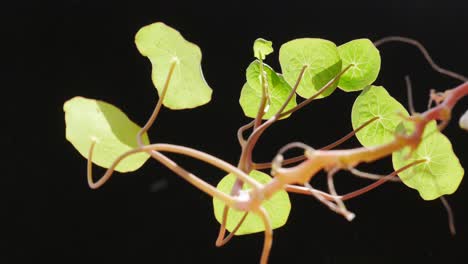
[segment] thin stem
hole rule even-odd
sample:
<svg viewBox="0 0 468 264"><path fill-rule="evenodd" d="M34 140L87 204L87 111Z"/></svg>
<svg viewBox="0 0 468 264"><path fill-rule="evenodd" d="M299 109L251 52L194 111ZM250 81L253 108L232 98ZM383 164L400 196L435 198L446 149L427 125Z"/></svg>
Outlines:
<svg viewBox="0 0 468 264"><path fill-rule="evenodd" d="M353 136L359 131L376 120L380 118L376 116L367 121L354 130L349 133L340 139L326 146L321 148L320 150L329 150L334 148L340 145L348 140ZM302 155L287 159L285 159L282 163L282 165L287 165L302 161L306 159L305 155ZM268 163L253 163L253 168L256 169L266 169L271 168L272 164L271 162L266 162Z"/></svg>
<svg viewBox="0 0 468 264"><path fill-rule="evenodd" d="M407 89L408 105L411 115L414 115L416 112L414 107L413 98L412 88L411 81L409 75L406 75L405 78L406 87Z"/></svg>
<svg viewBox="0 0 468 264"><path fill-rule="evenodd" d="M447 212L448 222L450 232L452 236L455 236L456 234L456 230L454 216L453 211L449 203L445 197L446 196L441 196L440 199L443 205Z"/></svg>
<svg viewBox="0 0 468 264"><path fill-rule="evenodd" d="M254 122L254 129L261 125L263 116L264 116L265 112L265 107L268 100L269 102L268 86L268 82L265 77L265 74L263 65L263 61L264 60L260 59L260 78L262 90L262 95L260 105L256 116ZM259 57L261 58L261 54Z"/></svg>
<svg viewBox="0 0 468 264"><path fill-rule="evenodd" d="M268 214L266 210L262 207L261 206L254 212L258 215L259 215L264 224L265 229L264 234L264 243L262 251L261 259L260 260L260 264L267 264L273 241L273 232L270 219Z"/></svg>
<svg viewBox="0 0 468 264"><path fill-rule="evenodd" d="M406 43L414 46L419 49L431 67L436 71L442 74L461 81L464 82L468 81L468 78L462 75L449 70L443 68L438 65L434 62L426 48L419 42L416 40L410 38L398 36L388 36L390 37L386 37L374 42L374 45L377 47L383 44L391 42L397 42Z"/></svg>
<svg viewBox="0 0 468 264"><path fill-rule="evenodd" d="M351 167L347 169L353 174L359 177L372 180L379 180L385 177L387 175L380 175L371 173L363 172L352 167ZM391 177L393 178L389 178L388 181L398 182L402 182L401 181L400 179L396 177Z"/></svg>
<svg viewBox="0 0 468 264"><path fill-rule="evenodd" d="M142 135L149 130L149 129L152 125L156 119L161 108L163 103L163 101L167 92L169 85L171 79L177 63L178 62L174 61L171 64L165 83L161 92L161 94L158 99L156 106L154 109L152 114L149 119L146 123L140 130L137 134L137 141L139 146L143 146L144 144L142 139Z"/></svg>
<svg viewBox="0 0 468 264"><path fill-rule="evenodd" d="M243 135L244 132L249 129L253 127L255 122L255 120L252 121L248 123L249 124L244 125L238 129L237 133L237 137L240 145L241 145L241 148L245 147L246 141Z"/></svg>
<svg viewBox="0 0 468 264"><path fill-rule="evenodd" d="M245 220L249 213L250 212L245 212L240 220L233 230L229 234L227 237L223 237L225 236L225 228L226 224L227 214L225 215L223 214L222 228L221 228L217 238L216 243L215 243L217 247L220 247L224 245L230 241L241 226ZM220 231L222 230L223 232Z"/></svg>
<svg viewBox="0 0 468 264"><path fill-rule="evenodd" d="M420 159L422 160L417 160L412 162L393 172L381 178L377 181L365 187L352 192L341 196L343 201L351 199L361 195L370 191L374 189L388 181L392 178L400 173L405 170L411 167L421 163L426 162L426 159Z"/></svg>
<svg viewBox="0 0 468 264"><path fill-rule="evenodd" d="M323 196L324 192L319 191L314 188L313 188L308 182L303 185L309 190L307 194L312 196L318 200L320 202L325 205L332 211L338 214L343 216L349 221L351 221L355 216L354 214L346 210L344 210L338 206L334 203L331 201L335 201L337 199L341 199L341 196L337 196L329 195Z"/></svg>
<svg viewBox="0 0 468 264"><path fill-rule="evenodd" d="M341 72L330 80L330 81L321 88L313 95L293 108L289 110L284 112L280 112L280 118L295 112L300 109L307 105L315 99L327 89L333 85L333 84L339 80L339 78L352 66L351 64L341 70Z"/></svg>
<svg viewBox="0 0 468 264"><path fill-rule="evenodd" d="M327 174L327 183L329 191L329 192L332 196L336 197L334 200L338 207L340 212L344 212L342 213L348 221L352 221L354 219L355 215L347 210L341 198L338 198L338 194L337 194L333 179L333 177L338 170L337 168L330 170Z"/></svg>

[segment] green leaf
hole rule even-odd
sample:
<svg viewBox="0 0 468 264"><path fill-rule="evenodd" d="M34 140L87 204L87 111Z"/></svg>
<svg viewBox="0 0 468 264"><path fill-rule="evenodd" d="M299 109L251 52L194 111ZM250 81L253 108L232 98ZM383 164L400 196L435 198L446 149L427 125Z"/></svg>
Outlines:
<svg viewBox="0 0 468 264"><path fill-rule="evenodd" d="M362 91L353 104L351 117L353 129L356 129L367 121L375 117L379 118L356 133L356 136L362 145L368 147L387 143L394 139L395 133L395 129L402 120L402 116L409 116L409 115L405 108L386 91L384 87L380 86L369 86Z"/></svg>
<svg viewBox="0 0 468 264"><path fill-rule="evenodd" d="M270 199L263 202L262 205L267 211L274 229L283 226L287 220L291 209L291 205L287 191L280 191L273 195ZM245 221L235 234L238 235L244 235L264 231L264 226L262 220L256 215L250 212ZM238 211L231 209L228 214L226 227L231 233L245 212ZM236 179L235 175L229 174L221 180L217 186L217 188L223 192L228 194L230 193ZM222 223L222 217L225 204L217 199L213 199L213 203L215 216L218 222ZM268 183L272 178L263 172L254 170L250 174L251 177L263 184ZM245 183L244 185L243 191L250 189Z"/></svg>
<svg viewBox="0 0 468 264"><path fill-rule="evenodd" d="M357 39L346 43L338 47L338 51L342 61L343 69L349 65L352 65L341 77L338 84L338 87L347 92L362 90L362 89L371 84L376 80L380 70L381 60L379 51L369 39Z"/></svg>
<svg viewBox="0 0 468 264"><path fill-rule="evenodd" d="M254 56L259 59L264 60L266 56L267 55L271 54L273 51L272 42L261 38L259 38L255 40L253 48L254 52Z"/></svg>
<svg viewBox="0 0 468 264"><path fill-rule="evenodd" d="M333 78L340 73L342 67L342 63L335 44L327 40L314 38L303 38L293 40L286 43L281 46L279 54L279 59L285 80L292 86L294 86L303 67L307 66L303 79L298 87L297 92L302 98L308 98L312 96ZM320 95L316 98L322 98L331 94L336 88L338 82L336 82L331 87L327 89Z"/></svg>
<svg viewBox="0 0 468 264"><path fill-rule="evenodd" d="M93 163L108 169L117 157L126 152L137 147L136 135L141 128L133 122L119 109L112 105L105 102L81 97L75 97L65 102L64 106L66 127L66 138L79 152L83 157L88 158L88 154L93 140L96 141L93 154ZM144 153L139 153L130 156L122 161L116 168L117 171L122 172L134 171L143 165L150 155ZM143 140L146 145L149 142L146 132L143 136Z"/></svg>
<svg viewBox="0 0 468 264"><path fill-rule="evenodd" d="M175 69L170 82L163 104L167 107L173 109L178 109L193 108L205 104L211 100L212 91L205 80L201 68L201 61L202 55L198 46L184 39L179 32L163 23L158 22L144 27L139 30L135 37L135 42L140 53L144 56L148 57L151 62L153 68L152 73L152 80L160 95L163 88L172 64L176 63Z"/></svg>
<svg viewBox="0 0 468 264"><path fill-rule="evenodd" d="M246 77L247 81L242 88L239 102L246 116L254 118L256 117L261 102L262 92L260 61L256 60L250 64L246 71ZM283 77L274 72L272 68L266 64L263 64L263 71L265 72L268 85L267 95L269 104L266 109L268 109L266 113L264 114L263 119L268 119L276 113L287 99L292 90L291 86L285 81ZM296 105L296 96L294 95L286 106L285 111L294 108ZM288 117L288 115L282 118Z"/></svg>
<svg viewBox="0 0 468 264"><path fill-rule="evenodd" d="M396 170L414 161L426 158L426 162L421 163L411 167L403 172L399 173L399 176L405 185L418 190L421 197L425 200L433 200L443 195L455 193L464 175L464 170L454 152L451 144L448 138L438 131L435 121L433 121L427 125L423 134L423 140L413 154L408 158L409 151L408 147L400 151L392 153L393 168Z"/></svg>

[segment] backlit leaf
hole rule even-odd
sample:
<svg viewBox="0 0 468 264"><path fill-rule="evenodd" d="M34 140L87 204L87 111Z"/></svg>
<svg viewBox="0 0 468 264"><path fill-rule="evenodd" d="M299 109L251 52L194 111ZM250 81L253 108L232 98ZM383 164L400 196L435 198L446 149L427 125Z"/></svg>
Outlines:
<svg viewBox="0 0 468 264"><path fill-rule="evenodd" d="M92 141L96 141L93 154L93 163L105 168L109 168L115 159L122 154L137 147L136 135L141 128L133 122L119 109L112 105L102 101L84 98L85 97L75 97L65 102L64 106L66 126L66 137L79 152L83 157L87 158ZM138 153L125 158L116 168L117 171L122 172L134 171L143 165L150 156L145 153ZM143 136L143 140L146 145L149 142L146 132Z"/></svg>
<svg viewBox="0 0 468 264"><path fill-rule="evenodd" d="M256 117L261 102L262 94L262 87L260 71L260 62L257 60L252 62L247 69L246 74L247 83L242 88L239 102L246 116L254 118ZM274 115L280 108L286 100L291 92L292 88L284 79L284 78L273 71L269 65L263 64L263 70L266 74L266 78L268 85L267 95L269 104L266 108L267 112L264 114L263 119L268 119ZM294 94L291 100L290 100L285 109L286 111L296 106L296 97ZM283 118L290 116L288 115Z"/></svg>
<svg viewBox="0 0 468 264"><path fill-rule="evenodd" d="M176 63L175 69L170 82L163 104L167 107L173 109L178 109L193 108L205 104L211 100L212 91L205 80L201 68L201 61L202 55L198 46L184 39L179 32L163 23L158 22L144 27L139 30L135 37L135 42L140 53L144 56L148 57L151 62L153 68L152 73L152 80L159 93L162 91L172 64Z"/></svg>
<svg viewBox="0 0 468 264"><path fill-rule="evenodd" d="M254 56L259 59L264 60L266 56L267 55L271 54L273 51L272 42L261 38L259 38L255 40L253 48L254 52Z"/></svg>
<svg viewBox="0 0 468 264"><path fill-rule="evenodd" d="M268 213L273 228L278 228L284 225L288 218L291 209L291 205L287 191L281 191L274 194L270 199L263 202L262 205ZM264 225L260 217L250 212L245 221L236 233L236 235L242 235L265 231ZM231 232L245 213L231 209L228 214L226 229ZM230 193L236 179L235 175L229 174L221 180L217 186L218 189L228 194ZM222 219L223 211L225 204L217 199L213 199L214 212L217 220L221 223ZM265 184L271 180L270 176L262 172L253 170L250 174L250 176L259 182ZM248 185L244 184L243 191L250 189Z"/></svg>
<svg viewBox="0 0 468 264"><path fill-rule="evenodd" d="M381 61L379 51L369 39L357 39L339 46L338 51L342 61L343 69L349 65L352 65L341 77L338 84L338 87L347 92L361 90L374 82L377 78L380 69Z"/></svg>
<svg viewBox="0 0 468 264"><path fill-rule="evenodd" d="M281 66L283 75L286 81L292 86L294 86L303 67L307 66L304 76L296 92L303 98L308 98L317 93L325 84L338 75L342 67L342 63L335 44L327 40L315 38L303 38L293 40L286 43L281 46L279 54L279 59ZM338 82L334 82L336 83L323 92L318 98L322 98L331 94L335 89Z"/></svg>
<svg viewBox="0 0 468 264"><path fill-rule="evenodd" d="M450 194L456 191L464 175L464 170L454 152L451 144L447 137L438 131L434 120L426 126L423 136L423 139L419 146L407 160L409 151L408 147L398 152L394 152L392 156L393 166L395 170L400 168L416 160L424 159L427 161L416 165L400 173L399 176L405 185L418 190L421 197L425 200L433 200L443 195Z"/></svg>
<svg viewBox="0 0 468 264"><path fill-rule="evenodd" d="M374 121L356 133L356 136L362 145L368 147L386 143L394 139L395 133L395 129L402 120L402 116L409 116L409 115L405 108L386 91L384 87L380 86L369 86L362 91L353 104L351 117L353 129L356 129L367 121L377 116L379 119Z"/></svg>

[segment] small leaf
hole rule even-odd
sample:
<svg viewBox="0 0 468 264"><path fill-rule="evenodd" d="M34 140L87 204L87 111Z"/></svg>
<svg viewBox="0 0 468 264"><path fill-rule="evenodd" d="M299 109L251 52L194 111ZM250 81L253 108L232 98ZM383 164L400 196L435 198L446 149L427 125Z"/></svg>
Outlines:
<svg viewBox="0 0 468 264"><path fill-rule="evenodd" d="M296 92L303 98L308 98L313 95L332 79L340 73L342 67L342 63L335 44L327 40L314 38L303 38L293 40L286 43L281 46L279 54L279 59L285 80L292 86L294 86L303 67L307 66L302 80ZM331 94L336 89L338 81L322 93L316 98L322 98Z"/></svg>
<svg viewBox="0 0 468 264"><path fill-rule="evenodd" d="M81 97L75 97L65 102L64 106L66 126L66 138L79 152L83 157L88 158L89 151L93 140L96 141L92 159L93 163L108 169L117 157L126 152L137 147L136 135L141 128L133 122L119 109L112 105L105 102ZM145 153L138 153L125 158L116 168L117 171L122 172L134 171L143 165L150 156ZM149 142L146 132L143 136L143 140L146 145Z"/></svg>
<svg viewBox="0 0 468 264"><path fill-rule="evenodd" d="M176 63L175 69L170 82L163 104L167 107L173 109L178 109L193 108L205 104L211 100L212 91L204 79L201 67L201 59L202 55L198 46L184 39L179 32L163 23L158 22L144 27L139 30L135 37L135 42L140 53L144 56L148 57L152 64L152 80L159 93L162 91L172 64Z"/></svg>
<svg viewBox="0 0 468 264"><path fill-rule="evenodd" d="M273 51L272 42L261 38L259 38L255 40L253 48L254 52L254 56L259 59L264 60L266 56L267 55L271 54Z"/></svg>
<svg viewBox="0 0 468 264"><path fill-rule="evenodd" d="M356 136L362 145L368 147L387 143L394 139L395 133L395 129L402 120L402 116L409 116L409 115L405 108L386 91L384 87L380 86L369 86L362 91L353 104L351 116L353 129L356 129L367 121L375 117L379 118L356 133Z"/></svg>
<svg viewBox="0 0 468 264"><path fill-rule="evenodd" d="M247 81L242 88L239 102L246 116L255 118L259 109L262 97L262 87L260 71L260 63L257 59L248 66L246 73L246 77ZM292 90L291 86L285 81L283 77L274 72L272 68L266 64L263 64L263 69L266 74L266 79L268 83L268 88L267 95L270 103L267 107L268 111L264 114L263 119L268 119L276 113L287 99ZM296 105L296 96L294 95L287 105L285 111L294 108ZM288 117L288 115L282 118Z"/></svg>
<svg viewBox="0 0 468 264"><path fill-rule="evenodd" d="M405 185L418 190L421 197L425 200L433 200L443 195L450 194L456 191L464 175L464 170L454 152L451 144L447 137L438 131L435 121L433 121L427 125L423 134L423 140L410 158L406 159L408 155L409 151L408 147L400 151L392 153L393 168L396 170L414 161L426 158L426 162L421 163L411 167L403 172L399 173L399 176Z"/></svg>
<svg viewBox="0 0 468 264"><path fill-rule="evenodd" d="M268 213L273 228L275 229L284 225L288 218L291 209L291 205L287 191L280 191L273 195L270 199L263 202L262 205ZM256 215L250 212L242 225L235 234L238 235L242 235L265 231L263 221ZM228 214L226 227L231 233L245 212L238 211L231 209ZM230 193L236 179L235 175L229 174L221 180L217 186L217 188L223 192L228 194ZM222 223L222 217L225 204L217 199L213 199L213 203L215 216L218 222ZM271 180L270 176L262 172L254 170L250 174L251 177L263 184L267 183ZM248 185L244 184L243 191L250 189Z"/></svg>
<svg viewBox="0 0 468 264"><path fill-rule="evenodd" d="M460 128L464 129L464 130L468 131L468 109L462 116L459 121L459 124Z"/></svg>
<svg viewBox="0 0 468 264"><path fill-rule="evenodd" d="M358 39L346 43L338 47L338 51L342 61L343 69L349 65L352 65L341 77L338 84L338 87L347 92L362 90L367 86L373 83L376 79L380 70L381 62L379 51L369 39Z"/></svg>

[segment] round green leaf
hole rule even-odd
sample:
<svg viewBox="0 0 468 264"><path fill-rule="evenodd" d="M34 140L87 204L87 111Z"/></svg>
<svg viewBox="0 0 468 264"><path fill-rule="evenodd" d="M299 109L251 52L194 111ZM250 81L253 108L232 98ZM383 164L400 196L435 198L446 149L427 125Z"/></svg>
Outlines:
<svg viewBox="0 0 468 264"><path fill-rule="evenodd" d="M242 89L239 102L246 116L254 118L256 117L261 101L263 88L262 87L260 70L260 63L258 60L251 63L247 69L246 74L247 83L245 83ZM263 70L266 74L266 78L268 85L267 97L269 98L267 107L268 111L264 114L263 119L268 119L274 115L281 107L288 97L292 90L291 86L285 81L283 77L274 72L274 70L269 66L263 63ZM294 94L291 100L290 100L285 109L285 111L292 109L296 106L296 97ZM288 115L282 118L290 116Z"/></svg>
<svg viewBox="0 0 468 264"><path fill-rule="evenodd" d="M274 229L281 227L286 223L291 209L291 205L287 191L280 191L273 195L270 199L263 202L262 205L267 211ZM236 233L236 235L242 235L265 231L264 225L260 217L252 213L250 213ZM231 209L228 214L226 227L228 231L232 232L232 231L243 216L244 212L238 211ZM229 174L221 180L217 186L218 189L225 193L229 194L236 180L235 175ZM225 204L217 199L213 199L213 202L215 217L220 224L222 221L222 217ZM267 183L271 180L270 176L262 172L254 170L250 174L251 177L263 184ZM244 185L243 191L250 189L245 183Z"/></svg>
<svg viewBox="0 0 468 264"><path fill-rule="evenodd" d="M425 200L432 200L444 195L454 193L458 187L464 175L464 170L454 152L451 144L448 138L438 131L435 120L426 126L423 136L423 140L413 154L408 158L409 151L408 147L400 151L392 153L393 168L396 170L414 161L426 158L426 162L421 163L411 167L403 172L399 173L399 176L405 185L418 190L421 197Z"/></svg>
<svg viewBox="0 0 468 264"><path fill-rule="evenodd" d="M353 129L356 129L367 121L375 117L379 118L356 133L356 136L362 145L368 147L387 143L394 139L395 133L395 129L402 120L402 116L409 116L405 108L386 91L384 87L380 86L369 86L362 91L353 104L351 116Z"/></svg>
<svg viewBox="0 0 468 264"><path fill-rule="evenodd" d="M162 91L172 64L176 63L175 69L173 74L165 97L163 103L167 107L173 109L178 109L193 108L205 104L211 100L212 91L205 80L201 68L201 61L202 55L198 46L184 39L179 32L163 23L158 22L144 27L139 30L135 37L135 42L140 53L144 56L148 57L151 62L153 68L152 73L152 80L159 93Z"/></svg>
<svg viewBox="0 0 468 264"><path fill-rule="evenodd" d="M273 51L272 42L261 38L259 38L255 40L253 48L254 52L254 56L259 59L264 60L266 56L267 55L271 54Z"/></svg>
<svg viewBox="0 0 468 264"><path fill-rule="evenodd" d="M338 47L338 51L342 61L343 69L349 65L352 65L341 77L338 84L338 87L347 92L362 90L362 89L371 84L376 80L380 70L381 60L379 51L369 39L358 39L346 43Z"/></svg>
<svg viewBox="0 0 468 264"><path fill-rule="evenodd" d="M96 142L94 149L92 162L104 168L109 168L117 157L126 152L137 147L136 135L141 128L133 122L119 109L112 105L105 102L81 97L75 97L65 102L64 106L66 127L66 138L79 152L83 157L87 158L92 142ZM145 153L138 153L125 158L116 168L117 171L122 172L134 171L143 165L150 156ZM147 133L142 136L145 144L149 143Z"/></svg>
<svg viewBox="0 0 468 264"><path fill-rule="evenodd" d="M283 75L286 81L292 86L294 86L303 67L307 66L302 80L296 92L303 98L308 98L312 96L333 78L340 73L342 67L342 63L335 44L327 40L314 38L303 38L293 40L286 43L281 46L279 54L279 59L281 66ZM336 89L337 81L336 83L322 93L316 98L322 98L331 94Z"/></svg>

